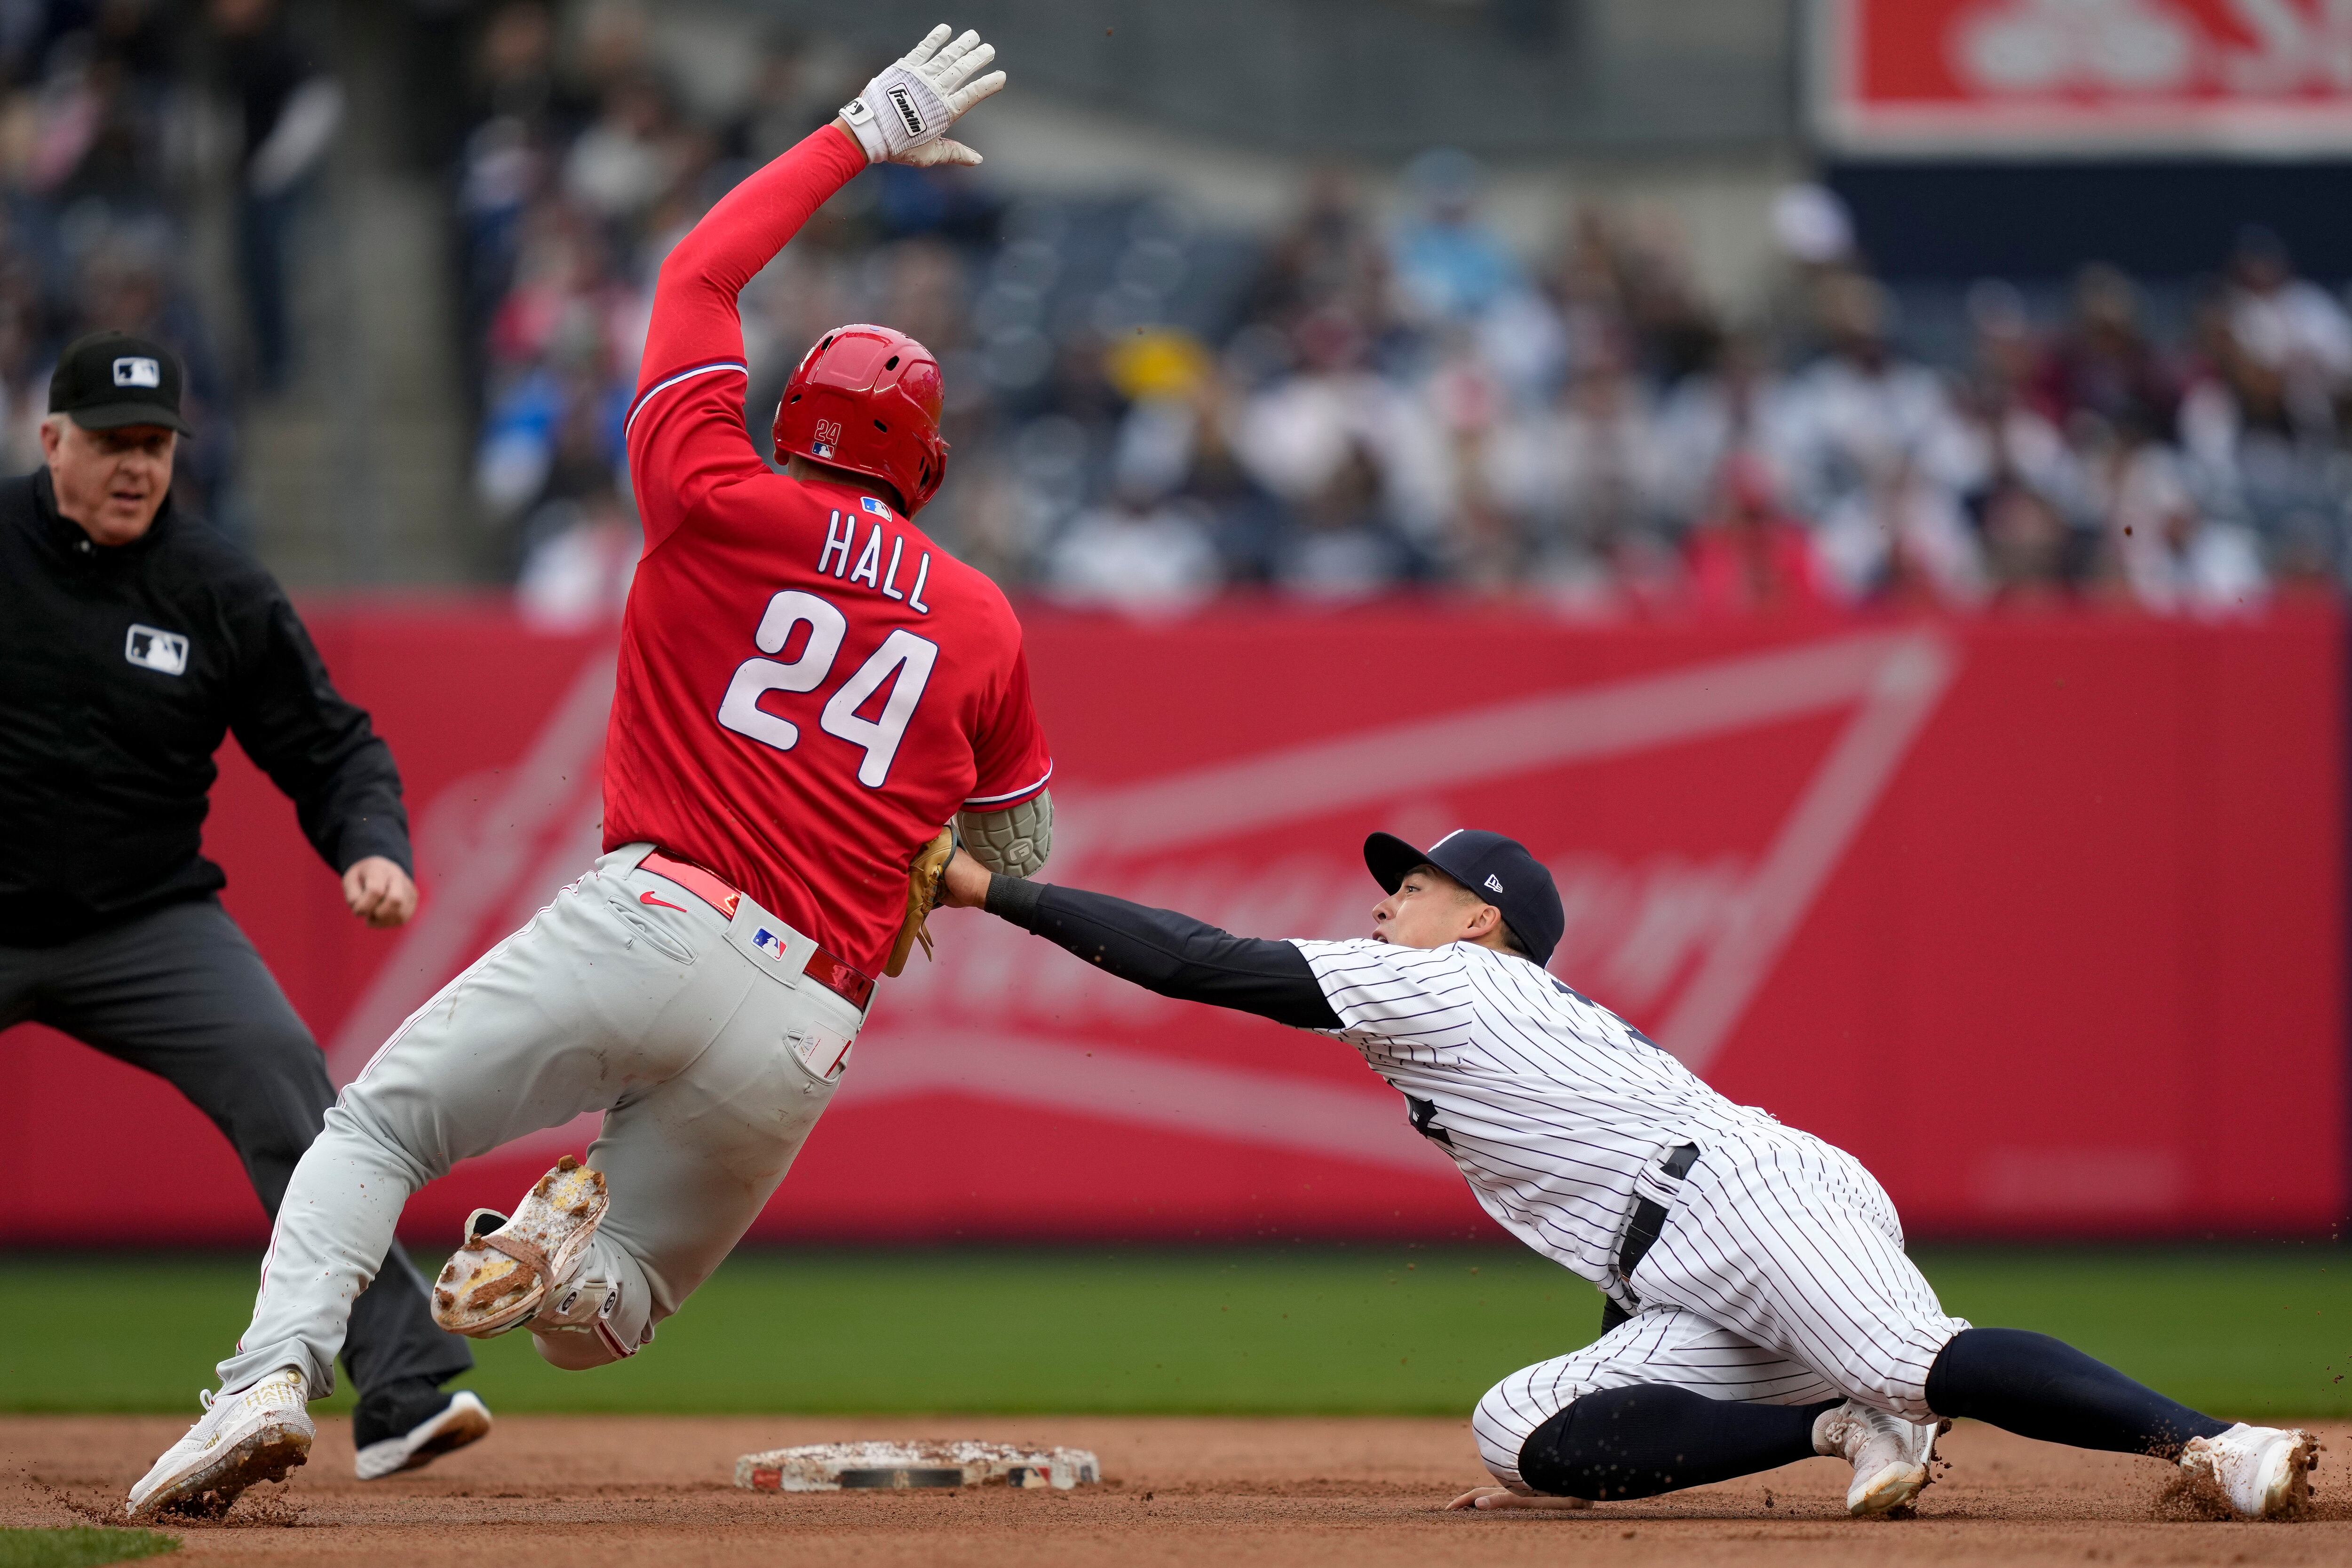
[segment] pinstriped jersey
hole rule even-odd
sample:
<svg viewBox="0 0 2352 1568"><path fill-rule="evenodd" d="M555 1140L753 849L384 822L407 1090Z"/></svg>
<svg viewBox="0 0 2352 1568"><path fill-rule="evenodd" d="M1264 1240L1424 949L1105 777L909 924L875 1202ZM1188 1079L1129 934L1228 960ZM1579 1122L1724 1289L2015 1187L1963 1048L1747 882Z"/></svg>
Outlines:
<svg viewBox="0 0 2352 1568"><path fill-rule="evenodd" d="M1728 1102L1631 1025L1526 960L1466 942L1424 951L1368 939L1296 942L1342 1027L1323 1031L1355 1046L1369 1064L1404 1096L1412 1125L1449 1153L1488 1215L1521 1241L1597 1285L1604 1287L1638 1185L1661 1198L1672 1191L1648 1186L1664 1149L1777 1124L1765 1113Z"/></svg>

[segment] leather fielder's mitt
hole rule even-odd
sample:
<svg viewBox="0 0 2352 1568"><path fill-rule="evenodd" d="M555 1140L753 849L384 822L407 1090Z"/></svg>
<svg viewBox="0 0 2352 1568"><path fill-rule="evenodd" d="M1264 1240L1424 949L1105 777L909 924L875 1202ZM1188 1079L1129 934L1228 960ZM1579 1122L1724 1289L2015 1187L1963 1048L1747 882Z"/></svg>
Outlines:
<svg viewBox="0 0 2352 1568"><path fill-rule="evenodd" d="M885 969L886 977L896 977L902 973L915 943L920 942L928 960L934 947L927 927L927 915L938 905L943 873L956 844L952 829L944 829L916 855L909 871L906 915Z"/></svg>

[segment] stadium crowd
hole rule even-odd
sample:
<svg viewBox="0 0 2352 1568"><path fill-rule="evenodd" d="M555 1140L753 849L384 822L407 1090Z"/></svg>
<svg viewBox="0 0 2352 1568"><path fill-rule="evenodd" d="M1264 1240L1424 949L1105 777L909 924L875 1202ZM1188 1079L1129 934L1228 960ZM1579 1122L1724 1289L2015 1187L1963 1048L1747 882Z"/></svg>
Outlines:
<svg viewBox="0 0 2352 1568"><path fill-rule="evenodd" d="M287 371L289 225L341 115L340 89L298 39L276 0L33 0L0 6L0 461L12 475L37 465L49 371L62 345L101 326L145 335L173 345L186 364L185 409L200 437L178 448L175 496L235 533L246 526L235 485L237 415L250 399L276 392ZM204 303L188 267L198 204L211 197L226 221L240 312Z"/></svg>
<svg viewBox="0 0 2352 1568"><path fill-rule="evenodd" d="M2092 265L2053 310L2004 283L1977 284L1936 363L1908 352L1895 294L1872 277L1833 195L1812 186L1785 192L1774 214L1784 272L1768 301L1733 319L1703 296L1675 231L1585 205L1549 252L1518 256L1480 217L1478 165L1434 152L1406 170L1399 218L1386 218L1342 175L1318 177L1286 231L1249 241L1206 234L1160 202L993 202L985 180L884 168L863 176L746 295L756 438L801 348L839 319L878 319L910 330L943 357L954 477L923 520L942 541L1013 587L1141 613L1177 612L1236 585L1338 602L1413 583L1528 594L1594 616L1910 602L1961 607L2085 600L2220 617L2344 578L2352 481L2352 318L2264 233L2251 230L2160 332L2132 278ZM620 436L652 276L667 248L735 179L827 119L875 63L779 37L747 105L698 115L659 64L639 9L594 7L569 48L546 6L524 0L497 11L483 31L460 183L468 345L483 405L477 486L534 603L557 617L608 607L625 585L632 538Z"/></svg>

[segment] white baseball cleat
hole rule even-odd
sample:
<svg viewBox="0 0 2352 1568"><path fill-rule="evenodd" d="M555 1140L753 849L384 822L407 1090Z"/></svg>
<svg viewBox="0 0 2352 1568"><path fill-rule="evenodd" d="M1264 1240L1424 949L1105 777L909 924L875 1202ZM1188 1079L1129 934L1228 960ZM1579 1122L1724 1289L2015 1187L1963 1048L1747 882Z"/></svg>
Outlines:
<svg viewBox="0 0 2352 1568"><path fill-rule="evenodd" d="M524 1323L575 1269L610 1202L603 1175L567 1155L530 1189L511 1217L486 1231L476 1221L500 1218L481 1209L468 1222L467 1241L439 1273L432 1291L433 1316L444 1329L475 1337L489 1338Z"/></svg>
<svg viewBox="0 0 2352 1568"><path fill-rule="evenodd" d="M1860 1517L1882 1514L1911 1503L1928 1482L1935 1441L1942 1430L1941 1421L1914 1422L1850 1400L1818 1418L1814 1431L1815 1451L1825 1456L1844 1458L1853 1465L1854 1476L1845 1500L1850 1516Z"/></svg>
<svg viewBox="0 0 2352 1568"><path fill-rule="evenodd" d="M235 1394L200 1394L206 1413L160 1458L130 1492L126 1511L133 1518L149 1517L169 1507L192 1507L215 1514L226 1511L247 1488L260 1481L277 1481L305 1461L315 1433L301 1373L287 1366Z"/></svg>
<svg viewBox="0 0 2352 1568"><path fill-rule="evenodd" d="M2185 1447L2179 1461L2183 1469L2204 1476L2218 1487L2236 1512L2248 1519L2277 1518L2299 1511L2309 1497L2308 1471L2316 1464L2317 1440L2306 1431L2258 1427L2239 1423L2216 1437L2192 1438Z"/></svg>
<svg viewBox="0 0 2352 1568"><path fill-rule="evenodd" d="M356 1451L355 1469L359 1480L374 1480L423 1466L440 1456L480 1439L491 1430L492 1417L486 1405L473 1392L461 1390L450 1396L439 1409L402 1434L368 1444Z"/></svg>

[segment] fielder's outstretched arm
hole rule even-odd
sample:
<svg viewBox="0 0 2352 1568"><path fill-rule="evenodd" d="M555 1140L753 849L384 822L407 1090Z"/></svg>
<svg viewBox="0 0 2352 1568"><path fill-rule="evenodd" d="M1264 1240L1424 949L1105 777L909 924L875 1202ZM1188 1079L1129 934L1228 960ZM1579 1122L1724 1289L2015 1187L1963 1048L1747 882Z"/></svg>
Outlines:
<svg viewBox="0 0 2352 1568"><path fill-rule="evenodd" d="M1153 908L1097 893L985 873L966 855L959 855L949 870L948 903L980 907L1122 977L1163 996L1251 1012L1286 1025L1319 1030L1341 1028L1305 956L1290 942L1241 937L1173 911Z"/></svg>

